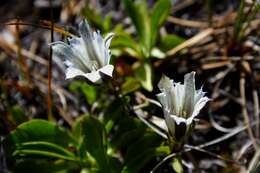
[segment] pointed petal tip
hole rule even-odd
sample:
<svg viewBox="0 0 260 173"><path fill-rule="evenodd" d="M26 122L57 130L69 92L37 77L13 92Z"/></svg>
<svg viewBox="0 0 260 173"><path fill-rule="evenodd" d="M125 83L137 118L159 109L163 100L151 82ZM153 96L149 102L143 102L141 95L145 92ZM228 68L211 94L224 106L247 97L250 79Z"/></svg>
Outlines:
<svg viewBox="0 0 260 173"><path fill-rule="evenodd" d="M110 77L114 76L113 75L114 66L109 64L110 65L107 65L98 70L100 72Z"/></svg>
<svg viewBox="0 0 260 173"><path fill-rule="evenodd" d="M101 77L101 76L98 71L94 71L94 72L84 74L84 78L85 76L91 83L96 84L100 84L102 82Z"/></svg>
<svg viewBox="0 0 260 173"><path fill-rule="evenodd" d="M91 28L86 19L83 19L79 24L79 32L81 37L89 37L91 38L93 34L93 32Z"/></svg>
<svg viewBox="0 0 260 173"><path fill-rule="evenodd" d="M192 122L194 118L192 117L190 117L187 119L180 117L179 117L175 115L169 115L170 117L171 118L175 121L178 126L180 123L185 123L186 125L190 125Z"/></svg>

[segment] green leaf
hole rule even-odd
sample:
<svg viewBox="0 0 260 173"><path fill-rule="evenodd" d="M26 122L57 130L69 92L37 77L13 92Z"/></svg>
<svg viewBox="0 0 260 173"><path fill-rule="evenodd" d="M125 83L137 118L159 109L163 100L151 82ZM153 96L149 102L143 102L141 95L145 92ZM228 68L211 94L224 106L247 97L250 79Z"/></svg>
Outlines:
<svg viewBox="0 0 260 173"><path fill-rule="evenodd" d="M177 46L185 41L186 40L176 35L172 34L168 34L161 38L159 46L160 49L164 51L167 51Z"/></svg>
<svg viewBox="0 0 260 173"><path fill-rule="evenodd" d="M123 50L131 55L136 57L140 57L141 55L141 51L138 45L132 38L130 35L124 32L118 32L114 38L112 40L110 46L111 49L118 49Z"/></svg>
<svg viewBox="0 0 260 173"><path fill-rule="evenodd" d="M31 158L33 159L19 160L15 166L11 168L13 173L35 173L33 172L42 173L70 173L79 172L80 170L80 168L78 164L74 162L65 161L61 160L57 162L54 162L50 160L42 159L37 159Z"/></svg>
<svg viewBox="0 0 260 173"><path fill-rule="evenodd" d="M171 4L169 0L161 0L157 1L152 10L151 15L151 46L152 48L155 44L160 27L165 21L167 18L169 14L171 6Z"/></svg>
<svg viewBox="0 0 260 173"><path fill-rule="evenodd" d="M110 172L109 163L107 156L107 149L106 142L107 144L105 132L103 125L95 118L91 116L85 116L82 120L82 134L84 137L84 146L86 150L96 161L100 172L105 172L109 173Z"/></svg>
<svg viewBox="0 0 260 173"><path fill-rule="evenodd" d="M105 32L110 32L111 28L111 26L112 16L110 15L106 15L103 22L103 27Z"/></svg>
<svg viewBox="0 0 260 173"><path fill-rule="evenodd" d="M181 161L181 159L178 155L177 157L173 158L172 165L173 170L177 173L183 173L184 172L183 169Z"/></svg>
<svg viewBox="0 0 260 173"><path fill-rule="evenodd" d="M122 94L125 95L137 90L138 89L140 88L140 84L138 80L132 77L127 77L125 82L123 83L122 88Z"/></svg>
<svg viewBox="0 0 260 173"><path fill-rule="evenodd" d="M74 153L70 152L70 151L60 146L53 143L46 142L42 141L37 141L35 142L25 142L17 145L17 148L13 154L15 156L38 156L51 157L68 160L71 160L75 161L76 159Z"/></svg>
<svg viewBox="0 0 260 173"><path fill-rule="evenodd" d="M8 135L4 142L8 155L11 155L17 147L20 144L25 142L42 141L53 143L65 148L69 148L72 145L76 146L77 144L75 140L71 137L69 133L62 128L58 126L53 123L43 120L37 119L35 119L28 122L26 122L20 125L13 131Z"/></svg>
<svg viewBox="0 0 260 173"><path fill-rule="evenodd" d="M152 68L150 63L149 62L145 62L141 65L139 65L139 66L136 70L136 71L135 75L137 79L138 79L142 86L142 87L148 91L152 91L153 90L152 79Z"/></svg>
<svg viewBox="0 0 260 173"><path fill-rule="evenodd" d="M122 172L125 173L138 173L151 159L160 154L157 149L161 142L161 137L152 132L148 133L145 134L145 135L130 146L125 157L125 165Z"/></svg>
<svg viewBox="0 0 260 173"><path fill-rule="evenodd" d="M20 124L28 120L28 118L27 118L25 113L19 105L14 105L16 106L12 106L10 109L10 112L12 116L12 118L15 123L16 124Z"/></svg>
<svg viewBox="0 0 260 173"><path fill-rule="evenodd" d="M150 22L147 5L146 1L142 0L135 3L131 0L124 0L124 3L125 9L131 19L131 20L134 25L139 39L142 45L142 52L145 58L149 56L149 51L151 48L151 42L150 35L151 37L150 28Z"/></svg>
<svg viewBox="0 0 260 173"><path fill-rule="evenodd" d="M103 20L100 14L98 14L96 9L93 9L88 6L90 5L86 5L84 9L81 12L84 17L86 17L91 26L93 26L101 31L102 33L105 32L105 29L103 25Z"/></svg>
<svg viewBox="0 0 260 173"><path fill-rule="evenodd" d="M75 81L74 81L70 84L69 89L74 92L79 92L83 94L85 98L85 99L89 104L93 104L96 101L97 97L97 92L95 87L90 85L85 82Z"/></svg>
<svg viewBox="0 0 260 173"><path fill-rule="evenodd" d="M144 127L140 127L138 128L132 129L126 132L122 133L119 135L118 135L116 139L114 139L113 143L113 147L117 148L119 151L120 147L121 149L127 147L129 147L129 144L136 142L136 140L137 140L145 133L145 129Z"/></svg>

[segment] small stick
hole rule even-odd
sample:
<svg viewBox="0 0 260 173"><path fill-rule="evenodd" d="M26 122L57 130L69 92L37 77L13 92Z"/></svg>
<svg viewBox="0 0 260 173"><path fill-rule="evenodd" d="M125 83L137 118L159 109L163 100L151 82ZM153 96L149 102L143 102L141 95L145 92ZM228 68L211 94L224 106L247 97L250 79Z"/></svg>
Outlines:
<svg viewBox="0 0 260 173"><path fill-rule="evenodd" d="M48 111L48 119L53 119L52 110L52 48L51 46L49 50L48 65L48 97L47 101ZM54 40L54 32L53 32L54 30L53 15L52 0L49 0L50 6L51 10L50 8L51 22L51 42L55 41Z"/></svg>
<svg viewBox="0 0 260 173"><path fill-rule="evenodd" d="M244 125L245 123L247 128L248 134L249 136L252 141L255 151L257 151L258 148L257 145L256 141L253 135L252 128L251 130L249 118L246 106L246 102L245 87L245 73L243 72L241 72L240 79L240 90L241 100L242 112L244 119Z"/></svg>
<svg viewBox="0 0 260 173"><path fill-rule="evenodd" d="M259 111L259 100L257 90L254 88L252 92L253 97L254 109L254 113L255 119L257 123L256 128L256 138L259 138L260 137L259 134L259 129L260 131L259 126L259 120L260 122L259 118L259 114L260 116Z"/></svg>

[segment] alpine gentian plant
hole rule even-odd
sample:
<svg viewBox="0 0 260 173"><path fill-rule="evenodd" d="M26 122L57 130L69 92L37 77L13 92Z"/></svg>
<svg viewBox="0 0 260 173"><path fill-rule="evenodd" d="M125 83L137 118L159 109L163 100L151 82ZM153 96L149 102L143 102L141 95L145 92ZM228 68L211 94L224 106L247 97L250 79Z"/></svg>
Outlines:
<svg viewBox="0 0 260 173"><path fill-rule="evenodd" d="M198 90L195 89L195 72L191 72L184 76L184 84L176 83L173 80L163 75L158 85L159 89L160 89L161 93L157 95L163 107L164 114L165 120L168 130L168 136L174 151L179 150L182 146L185 140L189 135L193 127L194 118L198 115L200 111L210 99L205 96L205 92L202 91L202 88Z"/></svg>
<svg viewBox="0 0 260 173"><path fill-rule="evenodd" d="M105 76L112 77L114 66L109 64L110 58L110 52L109 48L111 40L114 34L110 33L103 39L99 31L93 32L85 19L79 25L79 31L80 37L74 37L68 40L69 44L60 41L52 43L51 45L53 49L53 53L56 57L64 59L64 62L67 67L66 72L66 79L75 78L73 77L81 76L85 77L87 80L93 83L101 83Z"/></svg>

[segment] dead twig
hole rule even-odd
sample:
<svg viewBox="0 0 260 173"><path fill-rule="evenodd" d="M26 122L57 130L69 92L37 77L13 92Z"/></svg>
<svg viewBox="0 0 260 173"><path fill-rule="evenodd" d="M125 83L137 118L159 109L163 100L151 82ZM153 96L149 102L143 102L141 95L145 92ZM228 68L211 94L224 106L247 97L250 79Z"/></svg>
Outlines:
<svg viewBox="0 0 260 173"><path fill-rule="evenodd" d="M50 120L54 118L52 114L52 60L53 62L52 57L52 49L51 45L49 49L48 64L48 94L47 101L48 115L48 119ZM54 30L53 13L52 0L49 0L50 8L51 25L51 42L55 41L54 40Z"/></svg>
<svg viewBox="0 0 260 173"><path fill-rule="evenodd" d="M259 117L260 114L259 109L259 100L257 90L254 88L252 92L253 98L254 108L254 112L255 120L257 123L256 128L256 132L255 130L256 134L256 138L259 138L260 137L259 134L259 129L260 131L259 126L259 120L260 122Z"/></svg>
<svg viewBox="0 0 260 173"><path fill-rule="evenodd" d="M246 100L245 85L245 73L243 72L241 72L240 81L240 88L241 102L242 112L244 120L244 125L245 123L247 128L248 134L249 136L253 143L253 145L256 152L258 148L258 147L251 128L250 126L250 122L247 110L246 104Z"/></svg>

